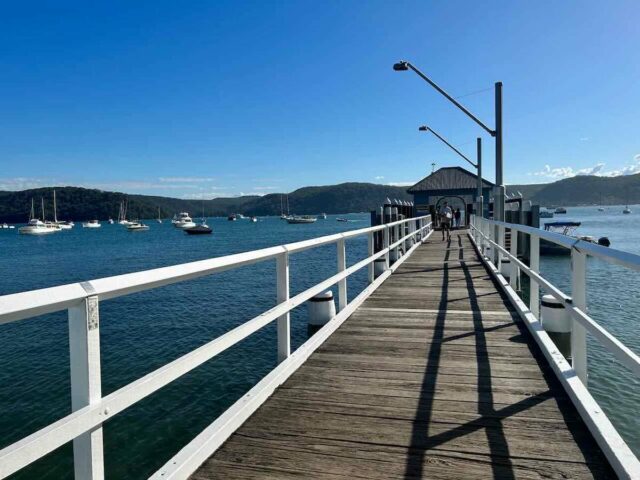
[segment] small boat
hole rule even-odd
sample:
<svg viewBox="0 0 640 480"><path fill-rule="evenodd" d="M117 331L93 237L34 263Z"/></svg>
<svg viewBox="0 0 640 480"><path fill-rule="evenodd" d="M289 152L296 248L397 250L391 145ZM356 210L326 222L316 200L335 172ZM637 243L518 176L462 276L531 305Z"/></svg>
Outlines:
<svg viewBox="0 0 640 480"><path fill-rule="evenodd" d="M174 227L182 229L190 228L196 226L192 219L187 212L182 212L176 215L172 221Z"/></svg>
<svg viewBox="0 0 640 480"><path fill-rule="evenodd" d="M306 224L315 223L317 220L317 218L313 216L307 216L309 215L301 216L295 216L295 215L287 218L287 222L291 224Z"/></svg>
<svg viewBox="0 0 640 480"><path fill-rule="evenodd" d="M546 211L540 211L539 214L539 218L552 218L554 217L554 213L550 211L544 210Z"/></svg>
<svg viewBox="0 0 640 480"><path fill-rule="evenodd" d="M348 222L349 220L345 218L337 218L336 221L341 222Z"/></svg>
<svg viewBox="0 0 640 480"><path fill-rule="evenodd" d="M203 218L200 224L196 226L188 228L184 230L186 234L191 235L197 235L210 234L212 233L212 229L207 225L205 219Z"/></svg>
<svg viewBox="0 0 640 480"><path fill-rule="evenodd" d="M73 228L75 224L71 221L59 221L57 218L57 213L56 192L54 188L53 193L53 200L54 218L53 223L58 226L62 230L68 230Z"/></svg>
<svg viewBox="0 0 640 480"><path fill-rule="evenodd" d="M87 222L83 222L82 225L83 228L100 228L101 226L100 222L97 220L91 220Z"/></svg>
<svg viewBox="0 0 640 480"><path fill-rule="evenodd" d="M162 220L160 214L160 208L158 208L158 214L157 223L162 224Z"/></svg>
<svg viewBox="0 0 640 480"><path fill-rule="evenodd" d="M39 219L35 218L34 203L32 198L32 204L31 208L30 219L27 225L19 228L19 233L25 235L44 235L59 232L62 230L58 225L51 222L44 222ZM44 202L42 198L42 217L45 218L44 206Z"/></svg>
<svg viewBox="0 0 640 480"><path fill-rule="evenodd" d="M235 214L230 214L227 218L228 221L236 221L237 219L237 215Z"/></svg>
<svg viewBox="0 0 640 480"><path fill-rule="evenodd" d="M327 218L327 214L325 213L321 213L320 216L321 219L326 220Z"/></svg>
<svg viewBox="0 0 640 480"><path fill-rule="evenodd" d="M554 212L556 214L566 214L567 212L566 208L562 207L557 207Z"/></svg>
<svg viewBox="0 0 640 480"><path fill-rule="evenodd" d="M544 230L550 232L562 234L577 240L581 240L608 247L610 246L610 240L606 237L602 237L596 240L595 237L587 235L575 235L574 232L581 224L581 222L576 222L566 221L564 222L552 222L544 224ZM570 255L572 250L544 239L540 239L540 255Z"/></svg>
<svg viewBox="0 0 640 480"><path fill-rule="evenodd" d="M126 217L128 203L124 200L122 200L120 204L117 223L124 226L129 226L132 222L127 220Z"/></svg>
<svg viewBox="0 0 640 480"><path fill-rule="evenodd" d="M605 208L603 207L599 207L597 210L601 212L604 212L605 210Z"/></svg>
<svg viewBox="0 0 640 480"><path fill-rule="evenodd" d="M4 223L3 223L0 228L4 229L8 229L9 228L8 224Z"/></svg>
<svg viewBox="0 0 640 480"><path fill-rule="evenodd" d="M627 206L626 206L622 213L624 214L628 214L632 213L631 209Z"/></svg>
<svg viewBox="0 0 640 480"><path fill-rule="evenodd" d="M150 227L144 224L137 222L132 222L127 226L127 230L133 232L141 231L145 231L149 230Z"/></svg>
<svg viewBox="0 0 640 480"><path fill-rule="evenodd" d="M251 222L257 222L258 220L256 216L251 216L250 219Z"/></svg>
<svg viewBox="0 0 640 480"><path fill-rule="evenodd" d="M109 218L108 221L109 224L113 224L115 223L113 219L111 218Z"/></svg>
<svg viewBox="0 0 640 480"><path fill-rule="evenodd" d="M38 219L33 218L35 219L31 219L27 225L19 228L19 233L25 235L42 235L55 233L61 230L49 222L45 223Z"/></svg>

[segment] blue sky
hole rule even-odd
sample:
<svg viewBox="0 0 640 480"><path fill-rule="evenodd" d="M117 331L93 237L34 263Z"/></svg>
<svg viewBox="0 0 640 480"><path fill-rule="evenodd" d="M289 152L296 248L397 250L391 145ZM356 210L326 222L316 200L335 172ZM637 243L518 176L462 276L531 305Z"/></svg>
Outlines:
<svg viewBox="0 0 640 480"><path fill-rule="evenodd" d="M193 198L290 191L301 186L356 181L409 184L429 173L433 161L439 166L464 164L435 139L416 130L425 122L471 156L475 154L475 138L483 132L412 72L394 72L391 65L398 59L410 60L493 127L493 83L504 82L505 174L506 183L537 183L582 173L613 175L640 171L639 107L640 103L640 3L636 1L351 1L151 2L12 2L4 6L0 27L0 190L66 183L129 192ZM493 139L484 134L486 177L494 179Z"/></svg>

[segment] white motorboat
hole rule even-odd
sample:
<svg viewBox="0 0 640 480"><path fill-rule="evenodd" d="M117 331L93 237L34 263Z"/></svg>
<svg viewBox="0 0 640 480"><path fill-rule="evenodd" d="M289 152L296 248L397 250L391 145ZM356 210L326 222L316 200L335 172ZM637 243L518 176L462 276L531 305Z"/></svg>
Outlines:
<svg viewBox="0 0 640 480"><path fill-rule="evenodd" d="M257 222L258 220L256 216L251 216L250 219L251 222Z"/></svg>
<svg viewBox="0 0 640 480"><path fill-rule="evenodd" d="M144 231L149 230L150 227L144 224L137 222L132 222L127 226L127 230L130 231L134 232L139 231Z"/></svg>
<svg viewBox="0 0 640 480"><path fill-rule="evenodd" d="M87 222L83 222L82 225L83 228L100 228L101 226L100 222L97 220L91 220Z"/></svg>
<svg viewBox="0 0 640 480"><path fill-rule="evenodd" d="M291 224L304 224L315 223L317 220L317 218L312 216L295 216L295 215L287 218L287 222Z"/></svg>
<svg viewBox="0 0 640 480"><path fill-rule="evenodd" d="M174 227L182 229L195 227L196 223L192 219L187 212L182 212L177 214L172 221Z"/></svg>
<svg viewBox="0 0 640 480"><path fill-rule="evenodd" d="M19 233L26 235L45 235L62 231L60 227L52 222L44 222L39 219L35 218L34 206L33 199L31 208L30 219L27 225L19 228ZM42 198L42 215L45 219L44 205L44 201Z"/></svg>
<svg viewBox="0 0 640 480"><path fill-rule="evenodd" d="M4 223L3 223L0 228L4 229L8 229L9 228L8 224Z"/></svg>
<svg viewBox="0 0 640 480"><path fill-rule="evenodd" d="M631 209L627 206L623 209L623 214L630 214L632 213Z"/></svg>

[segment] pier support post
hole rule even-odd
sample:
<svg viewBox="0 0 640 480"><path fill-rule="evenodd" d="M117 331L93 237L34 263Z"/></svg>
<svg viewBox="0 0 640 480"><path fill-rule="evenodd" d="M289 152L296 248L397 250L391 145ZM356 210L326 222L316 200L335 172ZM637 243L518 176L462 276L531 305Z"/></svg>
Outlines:
<svg viewBox="0 0 640 480"><path fill-rule="evenodd" d="M586 255L574 248L571 252L572 292L572 302L574 306L586 313ZM585 386L587 385L587 358L586 329L574 319L572 320L571 341L571 345L572 365L577 375Z"/></svg>
<svg viewBox="0 0 640 480"><path fill-rule="evenodd" d="M337 269L338 273L344 271L346 268L346 257L345 240L341 239L337 241ZM347 305L347 279L345 278L338 282L338 311L342 311ZM385 243L389 238L385 236ZM388 229L385 229L385 232L388 232ZM388 264L388 258L387 260L387 266Z"/></svg>
<svg viewBox="0 0 640 480"><path fill-rule="evenodd" d="M99 304L97 295L88 296L80 305L69 308L68 313L72 410L75 411L100 402L101 398L100 334L99 329ZM103 443L102 426L100 425L73 440L74 472L76 479L100 480L104 479Z"/></svg>
<svg viewBox="0 0 640 480"><path fill-rule="evenodd" d="M540 247L539 249L540 240L538 236L530 235L530 267L535 273L539 273L539 269ZM539 301L539 286L535 279L529 276L530 282L530 309L536 318L540 320Z"/></svg>
<svg viewBox="0 0 640 480"><path fill-rule="evenodd" d="M289 300L289 255L287 251L278 255L276 261L276 269L277 301L278 304ZM290 342L290 313L288 312L277 319L277 355L278 363L280 363L289 357L291 349Z"/></svg>

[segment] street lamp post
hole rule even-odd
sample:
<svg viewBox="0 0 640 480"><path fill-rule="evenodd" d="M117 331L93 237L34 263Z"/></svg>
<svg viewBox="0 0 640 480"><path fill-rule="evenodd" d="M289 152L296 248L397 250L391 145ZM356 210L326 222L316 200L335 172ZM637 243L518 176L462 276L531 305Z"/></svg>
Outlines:
<svg viewBox="0 0 640 480"><path fill-rule="evenodd" d="M496 184L497 190L494 203L494 218L500 220L504 220L504 196L503 173L503 138L502 115L502 82L495 82L495 129L491 129L451 96L443 89L408 61L401 61L393 65L394 71L406 71L410 69L428 83L469 117L495 139L496 176Z"/></svg>
<svg viewBox="0 0 640 480"><path fill-rule="evenodd" d="M477 159L476 163L470 160L467 156L462 153L439 134L429 127L424 125L419 127L419 131L430 132L475 168L477 169L477 202L479 215L483 216L483 200L482 168L482 141L480 137L477 138L476 147L477 145Z"/></svg>

